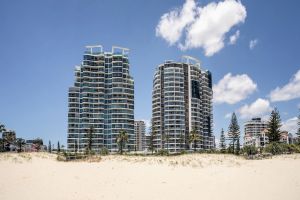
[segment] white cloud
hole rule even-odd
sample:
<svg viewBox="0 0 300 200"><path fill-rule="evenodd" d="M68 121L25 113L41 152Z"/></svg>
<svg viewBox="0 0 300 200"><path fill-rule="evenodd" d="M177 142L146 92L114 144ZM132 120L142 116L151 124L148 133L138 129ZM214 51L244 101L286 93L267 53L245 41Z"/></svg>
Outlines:
<svg viewBox="0 0 300 200"><path fill-rule="evenodd" d="M289 82L289 83L282 87L283 88L278 87L275 89L271 91L270 95L269 95L272 102L285 101L291 100L293 99L300 98L300 70L298 70L298 71Z"/></svg>
<svg viewBox="0 0 300 200"><path fill-rule="evenodd" d="M258 43L258 39L253 39L255 40L250 40L249 45L250 50L253 50L254 48Z"/></svg>
<svg viewBox="0 0 300 200"><path fill-rule="evenodd" d="M232 44L236 44L236 42L240 35L240 31L238 29L235 34L231 35L229 39L229 44L234 45Z"/></svg>
<svg viewBox="0 0 300 200"><path fill-rule="evenodd" d="M224 47L224 41L226 37L226 33L230 31L232 27L244 22L247 14L246 9L239 0L227 0L217 3L213 2L203 7L197 6L194 0L187 0L181 9L175 9L163 15L160 20L156 28L156 35L161 37L167 41L171 45L178 44L178 46L181 50L185 50L195 48L203 48L206 56L212 56ZM182 43L180 39L183 34L185 37Z"/></svg>
<svg viewBox="0 0 300 200"><path fill-rule="evenodd" d="M283 131L288 131L290 133L295 133L297 132L298 124L297 126L298 118L296 117L292 117L294 118L291 118L285 121L283 121L281 129Z"/></svg>
<svg viewBox="0 0 300 200"><path fill-rule="evenodd" d="M213 99L215 103L223 103L234 104L240 101L245 99L257 89L257 86L249 76L245 74L233 76L232 77L231 73L227 73L216 85L213 86L214 98L215 99Z"/></svg>
<svg viewBox="0 0 300 200"><path fill-rule="evenodd" d="M195 15L196 3L192 0L187 0L181 9L177 9L173 10L168 13L165 14L161 17L159 22L156 28L156 36L162 37L163 38L171 45L175 44L180 38L182 34L183 30L186 26L194 21Z"/></svg>
<svg viewBox="0 0 300 200"><path fill-rule="evenodd" d="M232 115L232 113L228 113L225 115L225 119L230 119Z"/></svg>
<svg viewBox="0 0 300 200"><path fill-rule="evenodd" d="M239 109L239 112L241 116L241 118L245 119L249 119L253 117L261 117L265 114L271 111L272 109L269 101L264 99L258 98L256 101L249 105L247 104L243 106Z"/></svg>

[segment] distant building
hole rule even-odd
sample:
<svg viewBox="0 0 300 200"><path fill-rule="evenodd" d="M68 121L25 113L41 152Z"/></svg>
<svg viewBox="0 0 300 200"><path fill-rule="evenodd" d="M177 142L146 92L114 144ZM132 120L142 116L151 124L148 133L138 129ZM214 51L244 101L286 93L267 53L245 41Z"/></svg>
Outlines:
<svg viewBox="0 0 300 200"><path fill-rule="evenodd" d="M143 151L145 148L145 138L146 126L144 121L135 121L134 124L135 140L136 140L135 143L136 147L135 147L137 151Z"/></svg>
<svg viewBox="0 0 300 200"><path fill-rule="evenodd" d="M265 129L259 134L255 134L255 136L249 137L251 136L245 137L244 145L252 145L259 148L260 147L264 148L269 142L269 138L267 134L267 129ZM280 136L280 141L281 143L292 144L294 143L294 138L292 134L287 132L288 131L281 131Z"/></svg>
<svg viewBox="0 0 300 200"><path fill-rule="evenodd" d="M47 146L43 144L39 145L35 144L35 141L37 140L33 139L34 140L29 139L31 140L26 140L24 148L25 153L26 152L34 152L43 151L47 151Z"/></svg>

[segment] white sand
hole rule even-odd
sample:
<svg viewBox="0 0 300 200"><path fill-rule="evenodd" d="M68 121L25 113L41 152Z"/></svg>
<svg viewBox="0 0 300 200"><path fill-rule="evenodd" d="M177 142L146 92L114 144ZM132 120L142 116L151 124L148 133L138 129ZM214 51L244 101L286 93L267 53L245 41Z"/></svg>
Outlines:
<svg viewBox="0 0 300 200"><path fill-rule="evenodd" d="M56 162L56 156L43 153L34 154L0 154L0 200L18 200L22 199L31 200L89 200L113 200L117 199L124 200L156 200L199 199L208 200L212 199L229 200L239 199L246 200L262 200L300 200L300 155L279 156L272 159L251 161L229 155L187 155L175 157L133 157L111 156L103 157L100 162Z"/></svg>

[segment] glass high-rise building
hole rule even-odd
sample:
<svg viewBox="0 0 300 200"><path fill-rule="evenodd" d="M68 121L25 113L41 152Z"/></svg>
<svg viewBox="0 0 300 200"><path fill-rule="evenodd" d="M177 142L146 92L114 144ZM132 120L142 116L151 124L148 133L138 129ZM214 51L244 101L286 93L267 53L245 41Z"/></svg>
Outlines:
<svg viewBox="0 0 300 200"><path fill-rule="evenodd" d="M128 57L129 49L120 47L113 46L111 52L104 52L101 45L95 46L87 46L83 58L83 63L75 68L75 81L74 86L69 88L68 134L68 150L73 151L84 152L87 145L88 133L88 129L93 128L94 132L93 134L92 151L99 152L102 147L106 147L111 151L117 151L118 147L116 142L116 138L120 131L124 130L128 133L129 139L126 148L133 150L135 146L134 123L134 81L129 72L130 65Z"/></svg>
<svg viewBox="0 0 300 200"><path fill-rule="evenodd" d="M212 109L212 99L213 95L212 86L212 77L209 71L201 69L200 62L196 59L185 55L182 62L167 61L164 63L158 66L154 75L152 97L152 126L156 136L154 143L156 148L160 149L162 148L167 149L171 152L177 152L188 149L193 148L193 144L190 144L189 139L190 132L195 129L199 135L200 139L196 147L197 150L204 149L211 149L215 147L214 137L212 131L213 118Z"/></svg>

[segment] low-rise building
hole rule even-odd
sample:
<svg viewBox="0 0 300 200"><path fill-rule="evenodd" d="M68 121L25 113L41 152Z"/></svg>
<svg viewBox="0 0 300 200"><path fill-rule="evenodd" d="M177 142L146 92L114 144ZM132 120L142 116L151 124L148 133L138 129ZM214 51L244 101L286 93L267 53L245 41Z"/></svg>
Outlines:
<svg viewBox="0 0 300 200"><path fill-rule="evenodd" d="M260 147L264 148L269 142L269 138L267 134L267 129L264 129L260 134L252 135L252 136L248 134L249 135L245 135L244 140L244 145L247 146L252 145L259 148ZM292 144L294 143L294 138L292 134L287 132L288 131L281 131L280 136L280 141L281 143Z"/></svg>

